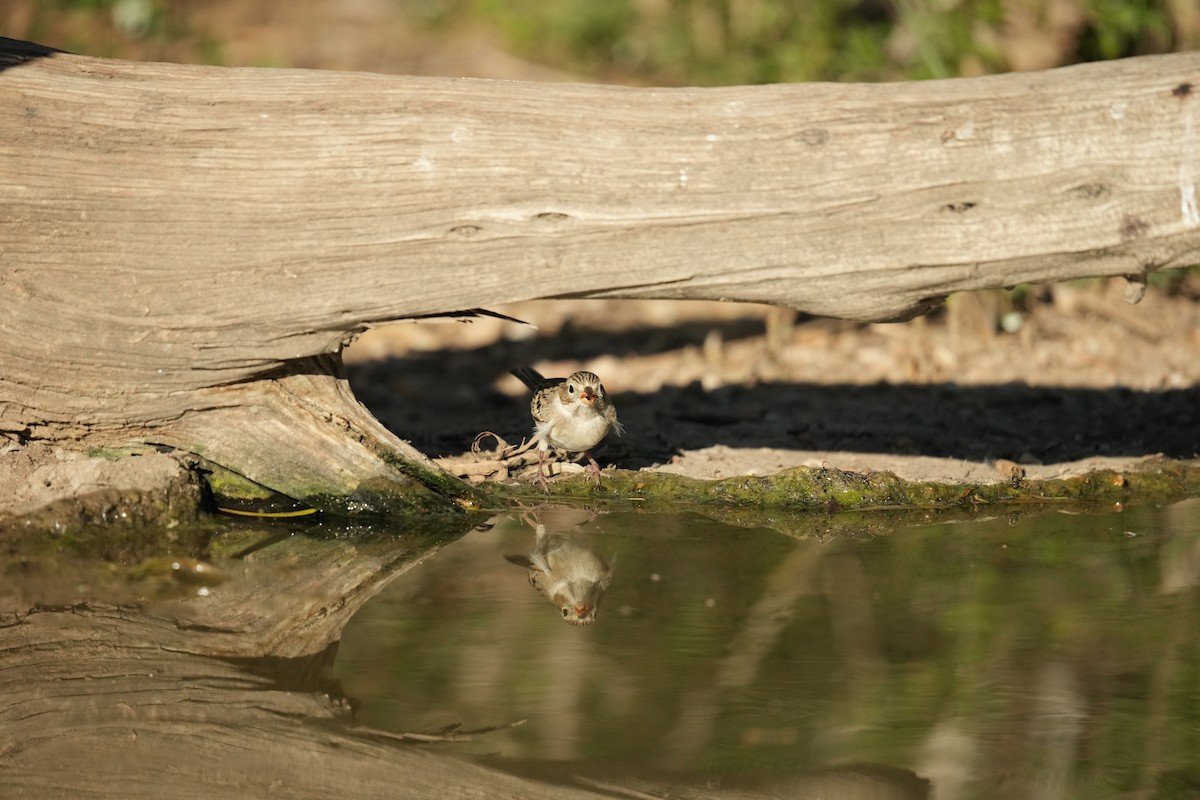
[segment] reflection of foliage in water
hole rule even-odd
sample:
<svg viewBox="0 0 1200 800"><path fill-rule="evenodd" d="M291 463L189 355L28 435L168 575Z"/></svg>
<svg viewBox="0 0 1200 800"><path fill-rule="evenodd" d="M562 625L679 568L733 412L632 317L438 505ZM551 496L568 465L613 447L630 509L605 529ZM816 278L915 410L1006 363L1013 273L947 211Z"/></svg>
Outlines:
<svg viewBox="0 0 1200 800"><path fill-rule="evenodd" d="M1003 781L1020 797L1051 781L1069 787L1109 787L1099 797L1200 777L1195 609L1200 563L1200 510L1195 504L1096 516L1040 515L1010 526L1007 520L908 529L891 536L795 541L764 531L723 527L694 516L613 515L596 520L594 538L618 550L621 567L609 592L605 622L582 631L560 624L519 579L512 582L528 612L514 606L506 589L472 561L491 547L481 540L457 555L451 547L429 563L423 580L350 624L337 670L370 724L404 730L459 721L471 726L529 717L526 727L480 741L480 750L525 759L561 759L743 774L808 769L839 763L878 763L984 787Z"/></svg>
<svg viewBox="0 0 1200 800"><path fill-rule="evenodd" d="M1114 525L1137 525L1133 519L1046 516L1012 530L1002 521L973 525L955 533L933 527L861 543L823 560L822 571L837 583L824 595L829 611L805 633L808 645L828 655L829 663L771 661L780 672L774 679L820 688L822 731L805 757L908 763L915 768L941 733L969 745L975 779L1073 780L1084 763L1088 779L1116 786L1148 778L1139 768L1153 745L1150 727L1160 730L1158 745L1174 741L1174 732L1195 726L1194 710L1174 720L1150 718L1154 708L1179 710L1167 697L1176 690L1160 685L1157 699L1152 688L1162 669L1176 670L1186 663L1170 650L1183 638L1196 647L1187 614L1194 603L1194 588L1170 598L1159 594L1161 549L1170 540L1156 537L1114 546ZM1192 751L1177 750L1166 761L1200 768ZM738 748L730 746L725 756L736 764ZM776 714L787 725L788 705ZM795 748L776 748L778 758ZM1133 741L1143 752L1128 752Z"/></svg>

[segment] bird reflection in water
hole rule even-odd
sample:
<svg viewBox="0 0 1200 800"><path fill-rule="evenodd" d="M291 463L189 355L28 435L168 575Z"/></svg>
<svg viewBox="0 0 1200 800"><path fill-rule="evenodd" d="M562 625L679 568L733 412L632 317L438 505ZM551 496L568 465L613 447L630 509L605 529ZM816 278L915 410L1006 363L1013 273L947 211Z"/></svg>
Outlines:
<svg viewBox="0 0 1200 800"><path fill-rule="evenodd" d="M572 625L585 626L594 622L601 599L612 580L612 560L606 561L588 546L578 525L565 534L548 533L546 526L539 517L524 515L523 519L535 530L535 547L529 555L505 555L506 560L527 568L529 582L558 608L563 619Z"/></svg>

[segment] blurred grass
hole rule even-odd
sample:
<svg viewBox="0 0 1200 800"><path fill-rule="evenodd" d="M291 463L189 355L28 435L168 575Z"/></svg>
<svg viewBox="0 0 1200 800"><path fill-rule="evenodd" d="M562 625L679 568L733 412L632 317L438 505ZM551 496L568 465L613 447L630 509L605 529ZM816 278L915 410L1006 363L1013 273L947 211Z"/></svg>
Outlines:
<svg viewBox="0 0 1200 800"><path fill-rule="evenodd" d="M29 40L88 55L135 60L165 60L218 65L224 63L219 37L192 22L192 3L182 0L11 0L0 6L0 33L9 37Z"/></svg>
<svg viewBox="0 0 1200 800"><path fill-rule="evenodd" d="M1200 9L1194 0L390 0L372 11L403 19L425 37L452 36L457 30L486 30L513 55L589 79L631 84L718 85L825 80L902 80L974 75L1200 47ZM226 0L201 4L191 0L11 0L0 14L5 35L33 39L91 55L164 58L222 64L221 35L193 22L199 12L220 6L269 9L269 0ZM298 4L292 13L299 14L320 3Z"/></svg>
<svg viewBox="0 0 1200 800"><path fill-rule="evenodd" d="M620 82L667 84L716 85L824 80L887 80L935 78L1033 68L1190 48L1200 45L1200 15L1187 0L851 0L452 0L400 0L408 16L433 31L463 24L485 25L497 31L514 54L578 74Z"/></svg>

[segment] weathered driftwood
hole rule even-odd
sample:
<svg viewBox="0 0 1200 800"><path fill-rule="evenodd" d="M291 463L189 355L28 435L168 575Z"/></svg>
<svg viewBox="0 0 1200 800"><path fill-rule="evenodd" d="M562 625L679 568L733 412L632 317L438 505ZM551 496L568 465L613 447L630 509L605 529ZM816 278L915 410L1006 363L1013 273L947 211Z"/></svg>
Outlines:
<svg viewBox="0 0 1200 800"><path fill-rule="evenodd" d="M667 90L132 63L59 54L0 39L0 433L77 445L135 441L161 443L196 453L285 493L333 508L446 507L469 492L376 422L353 398L340 371L340 348L366 328L393 320L526 299L572 297L715 298L784 304L819 314L873 320L912 316L950 292L1090 276L1127 275L1194 263L1200 253L1198 93L1200 53L1158 56L1026 74L906 84L822 84Z"/></svg>

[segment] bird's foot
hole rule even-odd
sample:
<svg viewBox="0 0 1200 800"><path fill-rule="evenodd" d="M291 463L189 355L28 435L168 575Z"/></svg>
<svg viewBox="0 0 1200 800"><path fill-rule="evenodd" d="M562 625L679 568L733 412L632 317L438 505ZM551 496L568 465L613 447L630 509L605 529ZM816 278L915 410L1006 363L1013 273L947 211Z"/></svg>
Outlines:
<svg viewBox="0 0 1200 800"><path fill-rule="evenodd" d="M596 483L597 487L601 487L601 469L599 465L589 452L584 451L584 454L587 458L589 462L589 470Z"/></svg>

